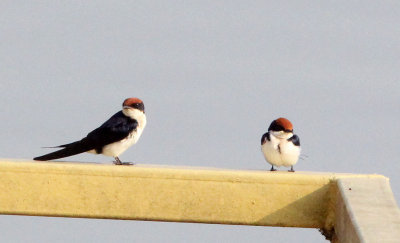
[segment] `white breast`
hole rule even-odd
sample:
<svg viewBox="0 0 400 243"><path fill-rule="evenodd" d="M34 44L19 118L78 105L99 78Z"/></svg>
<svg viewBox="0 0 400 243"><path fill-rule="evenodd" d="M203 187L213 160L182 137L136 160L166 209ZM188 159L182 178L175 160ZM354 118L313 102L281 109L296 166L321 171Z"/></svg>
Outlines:
<svg viewBox="0 0 400 243"><path fill-rule="evenodd" d="M103 147L102 154L108 156L116 157L123 153L124 152L131 146L137 142L142 132L142 129L137 129L137 131L134 131L129 134L128 137L120 141L109 144Z"/></svg>
<svg viewBox="0 0 400 243"><path fill-rule="evenodd" d="M128 136L128 137L120 141L109 144L103 147L102 154L107 156L116 157L123 153L124 152L131 146L137 143L146 125L146 117L144 113L140 111L136 110L132 110L128 112L124 112L124 110L123 109L124 114L136 120L138 123L137 129L131 132Z"/></svg>
<svg viewBox="0 0 400 243"><path fill-rule="evenodd" d="M282 138L275 137L273 134L270 134L270 141L266 141L261 147L262 151L267 162L277 167L282 166L288 167L293 165L297 163L300 153L300 146L295 146L292 142L288 141L286 137Z"/></svg>

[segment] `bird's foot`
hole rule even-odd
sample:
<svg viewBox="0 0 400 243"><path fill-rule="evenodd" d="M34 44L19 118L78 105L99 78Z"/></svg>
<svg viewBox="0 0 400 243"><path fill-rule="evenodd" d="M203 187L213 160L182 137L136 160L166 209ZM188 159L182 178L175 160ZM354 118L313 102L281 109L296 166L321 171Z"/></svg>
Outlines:
<svg viewBox="0 0 400 243"><path fill-rule="evenodd" d="M117 157L115 157L115 161L113 163L116 165L134 165L134 163L132 162L121 162L121 160Z"/></svg>
<svg viewBox="0 0 400 243"><path fill-rule="evenodd" d="M123 165L128 166L126 165L130 166L128 165L134 165L134 163L132 162L122 162L114 161L113 163L116 165Z"/></svg>

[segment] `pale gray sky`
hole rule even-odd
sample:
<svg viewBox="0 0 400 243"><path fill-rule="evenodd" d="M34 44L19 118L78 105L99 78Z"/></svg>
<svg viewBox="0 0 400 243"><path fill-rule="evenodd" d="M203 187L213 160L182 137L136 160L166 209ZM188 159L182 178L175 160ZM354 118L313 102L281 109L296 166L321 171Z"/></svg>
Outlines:
<svg viewBox="0 0 400 243"><path fill-rule="evenodd" d="M303 151L309 157L295 165L295 170L382 174L390 178L396 200L400 200L399 158L400 116L400 1L123 1L16 1L2 0L0 4L0 84L1 128L0 157L29 159L47 152L42 146L57 145L78 140L119 110L124 98L136 96L145 102L148 124L138 144L123 154L120 159L149 164L203 166L236 169L268 170L270 166L265 162L260 150L260 138L272 120L281 116L290 118L301 140ZM315 229L287 229L283 228L129 221L8 216L0 216L0 241L5 242L84 242L139 241L160 242L326 242ZM68 160L112 163L110 158L92 155L78 155Z"/></svg>

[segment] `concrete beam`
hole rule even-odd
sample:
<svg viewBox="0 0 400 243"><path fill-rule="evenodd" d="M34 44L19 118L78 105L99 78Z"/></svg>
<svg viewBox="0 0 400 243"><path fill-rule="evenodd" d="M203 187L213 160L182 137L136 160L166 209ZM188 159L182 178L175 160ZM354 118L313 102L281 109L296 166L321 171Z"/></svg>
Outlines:
<svg viewBox="0 0 400 243"><path fill-rule="evenodd" d="M366 175L300 172L291 173L284 171L273 172L267 171L245 171L204 168L137 165L133 166L121 166L87 163L35 162L27 161L19 162L9 161L0 161L0 214L123 219L206 223L315 228L320 228L328 237L332 237L344 242L354 236L362 243L367 234L379 234L373 227L381 227L393 228L381 232L397 234L399 221L398 210L391 193L387 178L380 175ZM382 203L386 203L388 211L383 211ZM359 213L372 210L379 213ZM386 225L382 223L385 219L390 219ZM387 183L383 184L374 184L378 181ZM380 222L374 225L366 222Z"/></svg>

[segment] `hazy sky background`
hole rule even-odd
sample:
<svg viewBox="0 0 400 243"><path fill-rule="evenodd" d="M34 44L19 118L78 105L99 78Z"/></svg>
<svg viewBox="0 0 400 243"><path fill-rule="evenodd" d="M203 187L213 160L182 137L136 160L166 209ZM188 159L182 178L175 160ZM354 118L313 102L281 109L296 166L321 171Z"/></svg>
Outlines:
<svg viewBox="0 0 400 243"><path fill-rule="evenodd" d="M120 156L122 160L148 164L202 166L235 169L270 170L260 151L260 138L274 118L284 116L292 121L308 159L300 161L294 168L300 171L314 171L382 174L390 178L396 200L400 202L400 151L399 147L400 127L400 1L119 1L15 1L1 0L0 5L0 86L1 128L0 157L29 159L50 151L40 147L63 144L80 139L120 109L122 101L128 97L140 97L145 103L148 124L138 144ZM326 242L316 229L305 229L107 220L6 216L0 216L0 242L114 242L138 241L159 242ZM111 158L92 155L78 155L67 160L111 163Z"/></svg>

